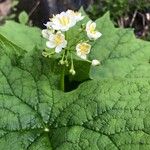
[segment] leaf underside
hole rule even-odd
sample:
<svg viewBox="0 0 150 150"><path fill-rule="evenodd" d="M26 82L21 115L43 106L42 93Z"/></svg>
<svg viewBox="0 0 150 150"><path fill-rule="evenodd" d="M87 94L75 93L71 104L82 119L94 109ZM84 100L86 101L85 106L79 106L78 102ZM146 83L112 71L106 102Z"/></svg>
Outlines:
<svg viewBox="0 0 150 150"><path fill-rule="evenodd" d="M101 66L91 68L90 76L94 80L83 83L75 90L71 92L65 93L58 90L59 76L52 73L51 64L44 58L38 52L38 48L34 53L34 50L25 54L17 63L14 63L14 58L18 59L18 55L13 55L16 51L19 53L17 46L11 44L6 40L2 40L0 59L0 150L135 150L150 150L150 80L149 76L150 68L149 62L150 54L150 43L135 39L131 31L122 29L115 29L109 19L108 14L97 21L98 26L103 34L103 38L96 43L89 58L97 57L102 62ZM10 53L10 48L15 51ZM11 38L6 37L10 42ZM23 47L26 51L28 48Z"/></svg>

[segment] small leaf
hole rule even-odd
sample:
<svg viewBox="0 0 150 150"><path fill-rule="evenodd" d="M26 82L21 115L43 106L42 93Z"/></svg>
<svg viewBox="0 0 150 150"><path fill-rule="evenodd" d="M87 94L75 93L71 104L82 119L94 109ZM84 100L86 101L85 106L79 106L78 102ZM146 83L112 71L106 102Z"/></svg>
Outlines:
<svg viewBox="0 0 150 150"><path fill-rule="evenodd" d="M28 14L24 11L20 13L19 16L19 21L20 23L26 25L24 24L28 24L27 23L29 19L29 18Z"/></svg>

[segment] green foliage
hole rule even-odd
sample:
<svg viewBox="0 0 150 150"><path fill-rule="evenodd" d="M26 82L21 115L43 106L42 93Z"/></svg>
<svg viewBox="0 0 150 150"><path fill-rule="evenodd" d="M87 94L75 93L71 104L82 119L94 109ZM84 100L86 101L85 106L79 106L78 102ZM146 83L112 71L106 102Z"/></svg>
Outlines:
<svg viewBox="0 0 150 150"><path fill-rule="evenodd" d="M10 41L2 35L0 33L0 46L1 52L5 52L6 54L10 56L13 55L22 56L26 51L22 49L22 48L16 45L12 42ZM8 47L5 46L6 44L7 46Z"/></svg>
<svg viewBox="0 0 150 150"><path fill-rule="evenodd" d="M96 19L101 15L108 11L112 12L111 13L111 17L112 15L113 20L115 20L122 16L123 15L128 14L126 13L133 12L135 10L142 10L150 7L150 3L149 0L115 0L117 1L111 0L95 0L93 4L88 7L87 12L90 14L91 18Z"/></svg>
<svg viewBox="0 0 150 150"><path fill-rule="evenodd" d="M30 27L30 28L24 25L21 25L13 21L7 21L5 25L4 26L0 26L0 34L6 37L7 39L20 47L21 47L27 51L30 51L34 49L34 48L41 49L41 51L44 47L45 43L43 39L41 37L41 30L35 27Z"/></svg>
<svg viewBox="0 0 150 150"><path fill-rule="evenodd" d="M24 11L20 13L19 16L19 21L20 23L25 25L26 24L28 23L29 19L29 18L28 14Z"/></svg>
<svg viewBox="0 0 150 150"><path fill-rule="evenodd" d="M16 13L15 13L17 10L16 6L18 5L19 1L20 0L11 0L11 13L9 13L5 18L4 16L4 20L11 20L15 18L16 17Z"/></svg>
<svg viewBox="0 0 150 150"><path fill-rule="evenodd" d="M134 77L138 78L142 78L144 77L149 78L150 76L150 53L149 49L150 47L150 43L135 38L134 34L131 31L131 29L126 29L114 28L112 23L111 23L109 18L109 14L106 14L103 18L96 20L98 28L102 33L103 35L96 43L93 48L93 50L91 53L91 58L96 58L100 60L102 65L96 67L92 67L91 70L90 74L91 78L113 77L113 78L117 77L134 78Z"/></svg>
<svg viewBox="0 0 150 150"><path fill-rule="evenodd" d="M109 14L105 14L101 19L97 20L98 28L103 34L102 38L96 42L91 54L89 57L95 57L102 62L101 67L92 68L86 67L90 70L90 76L93 80L85 82L72 92L65 93L59 90L59 75L54 74L55 71L53 70L54 62L42 56L41 51L43 47L42 40L40 34L40 30L22 25L12 22L7 23L4 27L1 27L0 32L3 36L0 36L0 125L0 150L100 150L129 150L133 149L140 150L150 150L150 144L150 84L149 73L150 43L135 39L134 35L131 31L122 29L115 29L109 18ZM13 63L15 58L18 63ZM79 70L83 69L81 64Z"/></svg>

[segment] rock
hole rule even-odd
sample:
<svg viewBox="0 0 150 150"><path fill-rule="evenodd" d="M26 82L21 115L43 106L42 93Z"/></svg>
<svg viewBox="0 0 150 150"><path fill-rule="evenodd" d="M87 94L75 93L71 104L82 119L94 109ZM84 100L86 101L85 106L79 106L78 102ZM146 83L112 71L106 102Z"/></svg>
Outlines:
<svg viewBox="0 0 150 150"><path fill-rule="evenodd" d="M0 0L0 20L1 20L5 17L6 17L9 12L10 12L11 4L11 0Z"/></svg>

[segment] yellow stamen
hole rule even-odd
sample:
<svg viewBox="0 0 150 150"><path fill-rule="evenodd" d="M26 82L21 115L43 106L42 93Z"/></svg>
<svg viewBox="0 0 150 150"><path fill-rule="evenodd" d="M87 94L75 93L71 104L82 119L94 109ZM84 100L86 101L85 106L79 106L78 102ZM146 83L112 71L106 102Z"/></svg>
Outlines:
<svg viewBox="0 0 150 150"><path fill-rule="evenodd" d="M90 47L91 46L85 43L84 43L79 46L81 54L82 53L83 54L87 54L89 51Z"/></svg>
<svg viewBox="0 0 150 150"><path fill-rule="evenodd" d="M65 26L69 24L69 18L65 16L64 16L60 18L59 19L60 25L61 23L64 27Z"/></svg>
<svg viewBox="0 0 150 150"><path fill-rule="evenodd" d="M62 36L58 34L58 35L55 36L55 41L56 45L60 45L63 41L63 40Z"/></svg>
<svg viewBox="0 0 150 150"><path fill-rule="evenodd" d="M90 29L89 29L91 33L95 34L96 33L95 28L95 27L92 23L90 26Z"/></svg>

